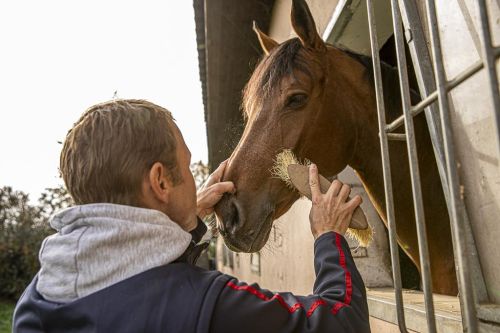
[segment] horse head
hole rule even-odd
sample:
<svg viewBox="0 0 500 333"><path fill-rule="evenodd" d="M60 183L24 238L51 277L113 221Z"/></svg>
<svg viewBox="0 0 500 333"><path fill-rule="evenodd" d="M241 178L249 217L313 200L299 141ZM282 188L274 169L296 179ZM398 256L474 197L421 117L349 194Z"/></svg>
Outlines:
<svg viewBox="0 0 500 333"><path fill-rule="evenodd" d="M349 99L341 97L351 95L353 82L348 79L362 72L363 66L343 52L325 44L317 32L313 18L304 0L293 1L291 15L292 27L298 37L279 44L253 25L265 54L244 89L242 106L246 119L246 126L239 142L229 159L223 179L233 181L236 187L236 193L225 195L216 207L218 227L228 246L234 251L254 252L260 250L266 243L274 220L284 214L299 197L298 193L287 187L285 183L274 177L271 172L276 155L285 149L291 149L299 159L308 159L316 163L321 173L327 177L335 175L345 168L353 156L358 130L354 125L354 114L350 110ZM332 60L337 63L334 70Z"/></svg>

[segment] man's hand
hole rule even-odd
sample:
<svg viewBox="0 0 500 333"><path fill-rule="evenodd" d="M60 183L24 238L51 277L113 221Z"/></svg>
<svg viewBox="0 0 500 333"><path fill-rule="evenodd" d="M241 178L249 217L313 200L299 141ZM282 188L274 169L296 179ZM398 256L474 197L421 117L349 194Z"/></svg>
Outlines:
<svg viewBox="0 0 500 333"><path fill-rule="evenodd" d="M353 213L356 207L360 205L362 201L361 197L358 195L347 201L350 191L350 186L343 184L338 180L334 180L327 192L323 195L320 190L319 183L318 170L316 165L312 164L309 168L309 183L312 195L312 206L309 217L312 233L315 239L327 232L333 231L338 233L344 235L349 225Z"/></svg>
<svg viewBox="0 0 500 333"><path fill-rule="evenodd" d="M234 192L235 188L233 183L229 181L223 182L219 182L224 172L225 168L227 164L227 160L220 164L218 168L209 176L207 180L203 185L197 192L197 214L200 219L202 219L213 212L213 207L219 202L222 197L224 193L230 192Z"/></svg>

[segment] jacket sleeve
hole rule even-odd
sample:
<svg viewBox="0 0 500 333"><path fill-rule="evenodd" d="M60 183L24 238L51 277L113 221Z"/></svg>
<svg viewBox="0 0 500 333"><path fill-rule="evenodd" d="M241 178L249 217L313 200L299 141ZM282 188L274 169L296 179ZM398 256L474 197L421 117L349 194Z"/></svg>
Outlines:
<svg viewBox="0 0 500 333"><path fill-rule="evenodd" d="M211 323L211 332L336 332L340 333L349 332L363 333L370 332L369 317L364 284L354 262L347 243L343 236L334 232L321 235L314 244L314 262L316 277L313 294L308 296L297 296L287 292L275 293L262 289L256 284L248 285L233 279L229 280L221 292L216 303Z"/></svg>

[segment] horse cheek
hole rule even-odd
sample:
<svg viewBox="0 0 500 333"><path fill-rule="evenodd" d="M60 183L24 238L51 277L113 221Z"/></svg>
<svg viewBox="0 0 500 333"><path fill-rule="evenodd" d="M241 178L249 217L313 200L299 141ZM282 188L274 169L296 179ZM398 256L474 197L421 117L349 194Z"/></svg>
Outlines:
<svg viewBox="0 0 500 333"><path fill-rule="evenodd" d="M335 175L344 169L347 165L350 154L346 144L348 137L342 128L337 128L328 121L324 120L314 121L314 125L306 128L303 134L303 138L300 143L300 148L297 152L299 157L306 158L317 164L324 176L331 176Z"/></svg>
<svg viewBox="0 0 500 333"><path fill-rule="evenodd" d="M299 112L293 112L283 115L279 121L279 125L281 134L282 149L295 149L299 144L300 138L301 138L304 126L304 120L305 116Z"/></svg>

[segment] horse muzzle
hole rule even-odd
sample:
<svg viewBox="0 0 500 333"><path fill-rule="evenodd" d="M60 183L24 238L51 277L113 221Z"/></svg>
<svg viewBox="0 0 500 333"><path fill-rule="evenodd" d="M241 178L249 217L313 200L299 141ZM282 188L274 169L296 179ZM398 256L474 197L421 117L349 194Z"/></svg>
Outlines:
<svg viewBox="0 0 500 333"><path fill-rule="evenodd" d="M258 210L249 209L243 206L236 196L231 194L225 194L221 200L215 208L217 219L217 226L220 233L223 237L227 246L233 251L238 252L245 252L249 253L258 251L264 246L267 241L272 224L272 218L274 210L270 209L263 210L261 205Z"/></svg>

